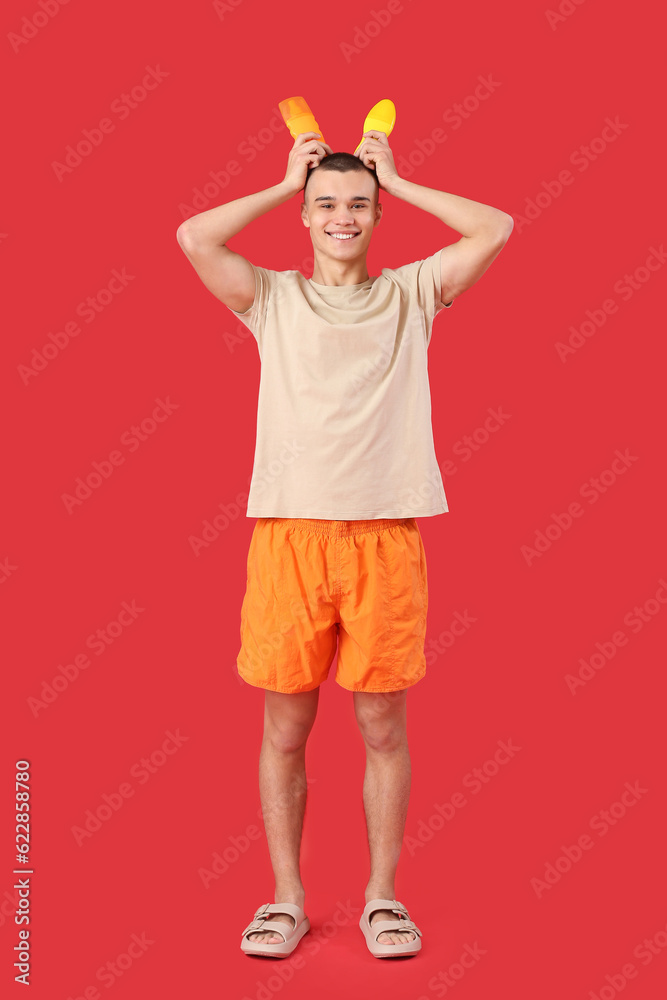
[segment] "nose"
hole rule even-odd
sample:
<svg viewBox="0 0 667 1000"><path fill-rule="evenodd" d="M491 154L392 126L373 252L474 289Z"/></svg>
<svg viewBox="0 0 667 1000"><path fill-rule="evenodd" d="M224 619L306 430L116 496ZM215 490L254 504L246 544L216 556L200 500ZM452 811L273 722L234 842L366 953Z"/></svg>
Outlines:
<svg viewBox="0 0 667 1000"><path fill-rule="evenodd" d="M349 226L353 225L353 220L351 212L347 209L341 208L336 214L336 220L335 224L340 227Z"/></svg>

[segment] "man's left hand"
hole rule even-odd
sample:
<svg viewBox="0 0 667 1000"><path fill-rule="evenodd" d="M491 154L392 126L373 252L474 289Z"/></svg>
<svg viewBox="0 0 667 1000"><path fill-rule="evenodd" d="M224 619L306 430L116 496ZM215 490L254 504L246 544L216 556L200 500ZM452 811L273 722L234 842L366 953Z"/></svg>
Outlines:
<svg viewBox="0 0 667 1000"><path fill-rule="evenodd" d="M364 139L360 147L354 154L368 167L375 170L380 189L387 190L393 181L399 177L394 161L393 154L389 146L387 135L383 132L371 130L364 133Z"/></svg>

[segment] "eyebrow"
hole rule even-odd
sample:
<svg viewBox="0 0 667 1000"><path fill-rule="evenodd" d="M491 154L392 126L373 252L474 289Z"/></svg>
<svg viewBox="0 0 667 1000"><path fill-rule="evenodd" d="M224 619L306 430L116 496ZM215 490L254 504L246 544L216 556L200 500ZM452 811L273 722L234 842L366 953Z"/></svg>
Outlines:
<svg viewBox="0 0 667 1000"><path fill-rule="evenodd" d="M320 196L314 199L316 202L323 200L335 201L336 197L332 195L323 195L325 196ZM370 198L363 196L355 196L349 199L353 201L359 201L364 200L370 202Z"/></svg>

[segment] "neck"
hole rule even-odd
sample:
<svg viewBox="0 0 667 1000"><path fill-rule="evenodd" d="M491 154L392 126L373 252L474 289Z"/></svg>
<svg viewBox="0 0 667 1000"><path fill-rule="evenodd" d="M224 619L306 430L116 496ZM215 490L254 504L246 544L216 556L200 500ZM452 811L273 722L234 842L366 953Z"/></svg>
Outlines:
<svg viewBox="0 0 667 1000"><path fill-rule="evenodd" d="M360 284L368 280L369 276L365 259L347 262L343 261L336 261L329 258L321 258L316 254L312 278L315 283L337 286Z"/></svg>

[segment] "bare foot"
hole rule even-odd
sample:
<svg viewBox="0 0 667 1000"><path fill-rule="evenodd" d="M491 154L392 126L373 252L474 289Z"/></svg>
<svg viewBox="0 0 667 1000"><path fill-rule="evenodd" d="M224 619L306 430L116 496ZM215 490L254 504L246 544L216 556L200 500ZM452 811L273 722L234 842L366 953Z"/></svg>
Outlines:
<svg viewBox="0 0 667 1000"><path fill-rule="evenodd" d="M379 944L397 944L406 943L414 940L416 936L412 930L406 931L384 931L379 934L377 940ZM397 914L390 910L377 910L372 915L370 919L370 925L372 926L379 921L397 919ZM399 919L404 919L400 916Z"/></svg>
<svg viewBox="0 0 667 1000"><path fill-rule="evenodd" d="M283 943L284 939L274 930L268 930L264 931L253 931L246 936L249 940L271 944L276 944ZM267 919L285 924L291 931L295 926L295 920L291 915L279 913L270 913ZM297 904L303 909L304 903L301 902Z"/></svg>

